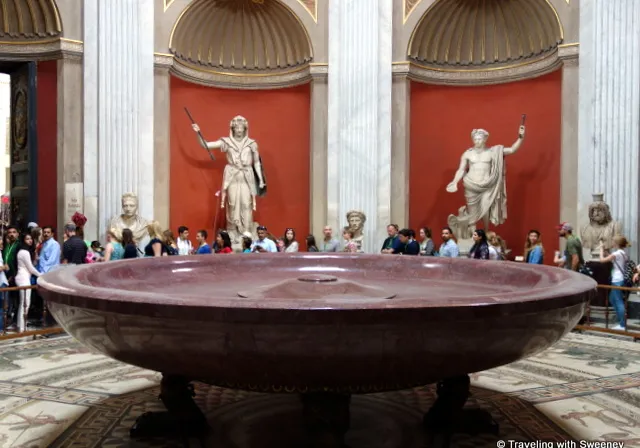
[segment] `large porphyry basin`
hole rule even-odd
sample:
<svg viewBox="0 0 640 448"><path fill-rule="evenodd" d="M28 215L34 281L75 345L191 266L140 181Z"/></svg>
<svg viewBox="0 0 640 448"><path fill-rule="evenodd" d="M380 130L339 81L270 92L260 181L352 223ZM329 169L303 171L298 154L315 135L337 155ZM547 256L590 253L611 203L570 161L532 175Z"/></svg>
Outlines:
<svg viewBox="0 0 640 448"><path fill-rule="evenodd" d="M56 320L78 341L115 359L141 367L226 387L273 392L330 391L356 393L403 389L502 365L535 354L556 342L577 323L595 292L596 283L586 276L561 269L515 263L424 257L367 255L289 254L240 254L234 255L150 258L62 268L39 278L40 290Z"/></svg>

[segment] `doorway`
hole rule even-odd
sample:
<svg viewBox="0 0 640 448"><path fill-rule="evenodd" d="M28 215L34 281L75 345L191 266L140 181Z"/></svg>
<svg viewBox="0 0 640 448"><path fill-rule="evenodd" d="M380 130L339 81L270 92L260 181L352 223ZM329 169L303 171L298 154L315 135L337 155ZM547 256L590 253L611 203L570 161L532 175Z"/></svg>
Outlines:
<svg viewBox="0 0 640 448"><path fill-rule="evenodd" d="M37 177L36 91L36 62L1 62L0 67L0 137L0 142L3 146L0 150L0 191L2 198L0 209L0 220L3 225L12 224L23 230L31 220L37 223Z"/></svg>

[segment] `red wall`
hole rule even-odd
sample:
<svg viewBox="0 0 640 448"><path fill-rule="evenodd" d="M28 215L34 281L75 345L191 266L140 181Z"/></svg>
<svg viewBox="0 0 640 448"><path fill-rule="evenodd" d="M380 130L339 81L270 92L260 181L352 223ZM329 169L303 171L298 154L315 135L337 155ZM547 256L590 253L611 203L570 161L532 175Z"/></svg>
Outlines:
<svg viewBox="0 0 640 448"><path fill-rule="evenodd" d="M308 85L285 89L257 91L220 89L202 86L171 78L171 105L170 226L175 232L178 226L185 225L194 233L199 229L213 230L216 207L215 192L221 189L222 175L226 162L225 155L215 150L216 161L211 161L207 153L198 143L184 110L186 106L200 126L205 138L212 141L229 134L229 123L234 116L241 115L249 121L249 136L257 141L266 177L268 190L265 197L257 198L257 210L254 214L254 220L265 226L275 235L282 235L287 227L295 228L298 240L302 243L309 231L310 157L309 149L310 107L310 90ZM225 228L224 210L220 210L218 218L218 228Z"/></svg>
<svg viewBox="0 0 640 448"><path fill-rule="evenodd" d="M447 217L464 204L462 181L456 194L447 193L444 188L453 178L463 152L472 146L470 135L473 128L484 128L490 133L488 144L510 146L516 139L522 113L526 113L526 138L518 152L507 157L507 221L496 230L507 242L514 255L521 255L528 230L537 229L542 232L546 248L545 262L551 262L557 239L555 228L559 221L560 193L561 131L561 70L538 78L501 85L465 87L438 86L412 83L411 97L410 222L413 227L428 226L435 232L435 239L439 242L440 229L447 224Z"/></svg>
<svg viewBox="0 0 640 448"><path fill-rule="evenodd" d="M38 202L38 216L37 221L41 226L50 225L55 226L57 221L57 61L38 62L37 67L37 122L36 126L37 132L37 170L38 182L37 186Z"/></svg>

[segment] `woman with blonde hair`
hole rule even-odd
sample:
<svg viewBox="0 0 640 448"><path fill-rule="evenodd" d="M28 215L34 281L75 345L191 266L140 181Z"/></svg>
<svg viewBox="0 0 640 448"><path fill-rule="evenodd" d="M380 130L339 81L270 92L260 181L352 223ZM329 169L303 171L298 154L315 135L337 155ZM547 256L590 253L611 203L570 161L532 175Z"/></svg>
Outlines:
<svg viewBox="0 0 640 448"><path fill-rule="evenodd" d="M600 254L599 261L603 263L612 262L611 279L611 285L620 287L625 286L625 271L627 263L629 259L624 249L630 246L625 236L618 235L613 238L613 245L612 252L605 257L603 240L600 241ZM609 300L615 311L619 324L611 328L614 330L626 330L625 308L623 291L618 289L611 289L609 295Z"/></svg>
<svg viewBox="0 0 640 448"><path fill-rule="evenodd" d="M165 238L161 227L158 221L151 221L147 226L147 230L150 238L150 242L146 246L144 251L145 257L154 257L167 256L168 252Z"/></svg>
<svg viewBox="0 0 640 448"><path fill-rule="evenodd" d="M494 260L504 260L506 253L506 246L503 239L493 231L490 231L486 233L489 250L489 259Z"/></svg>
<svg viewBox="0 0 640 448"><path fill-rule="evenodd" d="M544 249L541 240L541 233L537 230L533 229L529 231L525 244L524 249L524 256L523 256L525 263L532 264L543 264L544 253Z"/></svg>
<svg viewBox="0 0 640 448"><path fill-rule="evenodd" d="M121 236L119 237L116 229L110 229L106 235L107 244L105 245L103 259L104 262L119 260L124 258L125 249L120 242Z"/></svg>

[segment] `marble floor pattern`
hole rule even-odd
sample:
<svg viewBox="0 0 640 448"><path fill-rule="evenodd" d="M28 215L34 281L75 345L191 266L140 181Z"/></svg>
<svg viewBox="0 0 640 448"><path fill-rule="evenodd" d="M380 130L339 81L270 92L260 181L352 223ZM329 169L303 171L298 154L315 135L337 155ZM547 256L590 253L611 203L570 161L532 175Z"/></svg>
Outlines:
<svg viewBox="0 0 640 448"><path fill-rule="evenodd" d="M181 447L182 441L158 440L130 441L128 432L136 417L147 410L161 410L163 405L157 400L159 374L120 363L90 351L67 336L35 341L0 344L0 447ZM472 375L473 396L469 404L489 410L501 428L500 439L561 441L566 440L623 440L625 448L640 446L640 344L614 338L572 333L550 349L534 357L506 366ZM355 397L352 427L347 442L351 447L358 448L367 440L367 448L423 447L425 441L415 436L422 414L434 400L435 393L432 386L404 391ZM225 448L269 448L274 444L259 434L264 425L278 425L269 419L274 415L292 413L294 397L233 391L197 384L197 401L212 422L217 439L210 446ZM493 436L455 436L453 447L495 447L497 438ZM372 442L365 436L375 430L383 433Z"/></svg>

